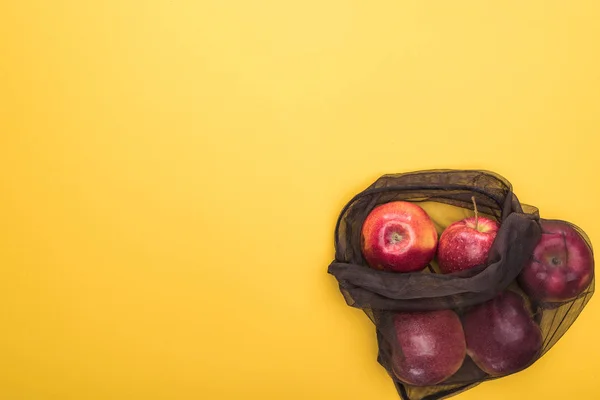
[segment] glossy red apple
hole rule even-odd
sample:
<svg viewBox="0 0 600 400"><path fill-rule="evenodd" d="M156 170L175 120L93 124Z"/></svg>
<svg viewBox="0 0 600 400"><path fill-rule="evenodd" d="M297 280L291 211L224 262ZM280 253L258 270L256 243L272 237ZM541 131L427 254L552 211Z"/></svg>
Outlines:
<svg viewBox="0 0 600 400"><path fill-rule="evenodd" d="M583 237L569 224L563 221L541 220L542 236L534 251L533 257L529 264L525 266L519 277L519 282L524 291L532 298L544 301L562 301L571 299L582 293L591 283L594 273L594 262L592 250Z"/></svg>
<svg viewBox="0 0 600 400"><path fill-rule="evenodd" d="M437 256L438 265L442 273L450 273L469 269L485 263L487 259L488 254L498 232L499 226L497 221L487 218L479 216L477 210L474 198L475 216L458 221L450 225L443 231L439 241Z"/></svg>
<svg viewBox="0 0 600 400"><path fill-rule="evenodd" d="M404 201L394 201L377 206L369 213L362 226L361 238L362 252L369 266L376 269L400 272L409 272L422 270L434 258L438 237L437 232L432 221L426 212L417 204Z"/></svg>
<svg viewBox="0 0 600 400"><path fill-rule="evenodd" d="M532 318L522 296L512 291L506 291L489 301L476 306L463 315L463 325L467 346L467 353L480 369L492 376L501 376L516 372L528 366L539 354L542 344L542 335L539 327Z"/></svg>
<svg viewBox="0 0 600 400"><path fill-rule="evenodd" d="M466 354L466 345L462 325L457 315L452 310L438 310L440 311L399 313L394 316L394 325L397 342L392 348L392 369L398 379L408 384L419 386L433 385L444 381L452 376L460 369Z"/></svg>

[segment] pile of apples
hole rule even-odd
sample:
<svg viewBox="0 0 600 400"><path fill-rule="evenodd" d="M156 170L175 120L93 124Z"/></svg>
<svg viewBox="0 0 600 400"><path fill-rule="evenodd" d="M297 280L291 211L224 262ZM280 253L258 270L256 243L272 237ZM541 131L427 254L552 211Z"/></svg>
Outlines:
<svg viewBox="0 0 600 400"><path fill-rule="evenodd" d="M397 342L393 344L392 369L398 379L408 384L422 386L439 384L459 371L467 354L481 370L493 377L514 373L528 366L540 353L543 341L541 330L532 317L527 299L517 291L507 290L491 300L462 311L460 316L453 310L443 310L420 312L396 312L393 317L394 336ZM442 274L454 273L485 265L500 226L496 220L479 216L474 199L475 216L452 223L438 236L434 223L422 207L413 202L395 201L376 206L369 214L362 225L361 238L362 253L370 268L401 273L417 272L425 269L435 258ZM520 287L530 300L553 303L574 299L588 287L593 277L593 253L584 238L568 223L561 221L540 220L542 235L529 262L523 269L517 281Z"/></svg>

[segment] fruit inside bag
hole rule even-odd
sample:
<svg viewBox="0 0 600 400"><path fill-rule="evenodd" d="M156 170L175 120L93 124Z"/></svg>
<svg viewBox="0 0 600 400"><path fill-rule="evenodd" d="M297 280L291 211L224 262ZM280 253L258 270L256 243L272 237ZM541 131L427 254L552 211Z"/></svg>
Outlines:
<svg viewBox="0 0 600 400"><path fill-rule="evenodd" d="M516 373L530 366L551 348L574 322L594 293L594 263L591 243L583 231L568 222L543 220L535 207L521 204L505 178L488 171L432 170L384 176L350 201L341 212L335 232L335 259L327 269L338 281L340 290L348 305L362 309L375 325L379 351L377 359L391 377L401 398L407 400L432 400L450 397L482 382Z"/></svg>

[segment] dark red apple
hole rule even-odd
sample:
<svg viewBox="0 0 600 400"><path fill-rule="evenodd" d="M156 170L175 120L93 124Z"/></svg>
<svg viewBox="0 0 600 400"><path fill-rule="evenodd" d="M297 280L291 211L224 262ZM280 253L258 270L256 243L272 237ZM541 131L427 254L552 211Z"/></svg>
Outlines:
<svg viewBox="0 0 600 400"><path fill-rule="evenodd" d="M404 201L396 201L379 205L372 210L363 223L361 237L362 253L370 267L377 269L401 272L409 272L422 270L434 258L438 237L437 232L432 221L426 212L417 204Z"/></svg>
<svg viewBox="0 0 600 400"><path fill-rule="evenodd" d="M447 227L443 232L439 240L437 259L441 273L450 273L469 269L485 263L489 252L497 234L500 225L494 220L487 218L478 215L474 198L475 216L464 219L456 222Z"/></svg>
<svg viewBox="0 0 600 400"><path fill-rule="evenodd" d="M531 298L544 301L562 301L571 299L582 293L591 283L594 273L594 262L592 250L583 237L568 223L563 221L541 220L542 236L534 251L532 259L524 268L519 277L519 283Z"/></svg>
<svg viewBox="0 0 600 400"><path fill-rule="evenodd" d="M466 354L465 340L462 326L457 314L450 310L438 310L440 311L399 313L394 316L394 325L397 342L392 348L392 368L398 379L408 384L419 386L433 385L444 381L452 376L460 369Z"/></svg>
<svg viewBox="0 0 600 400"><path fill-rule="evenodd" d="M516 372L528 366L540 353L542 342L541 330L532 318L530 312L527 308L523 297L513 291L506 291L493 299L476 306L463 315L463 325L467 346L467 353L480 369L492 376L501 376Z"/></svg>

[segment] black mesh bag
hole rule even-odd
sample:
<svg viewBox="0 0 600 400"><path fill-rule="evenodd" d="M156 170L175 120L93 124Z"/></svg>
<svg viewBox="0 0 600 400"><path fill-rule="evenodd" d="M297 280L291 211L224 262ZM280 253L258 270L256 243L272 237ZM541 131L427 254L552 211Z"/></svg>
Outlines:
<svg viewBox="0 0 600 400"><path fill-rule="evenodd" d="M393 380L401 398L405 400L431 400L448 398L482 382L516 373L528 367L546 353L572 325L592 296L594 289L594 264L591 242L582 230L567 221L541 219L537 208L520 203L507 180L493 172L477 170L429 170L402 174L384 175L352 199L342 210L335 229L335 260L329 265L328 272L333 275L347 304L363 310L375 325L378 348L377 360ZM381 266L370 267L364 253L365 238L362 229L367 216L378 206L392 202L407 202L418 205L432 221L437 235L436 256L421 269L411 272L397 272ZM475 215L500 224L484 262L470 268L453 272L441 273L438 257L442 234L450 224ZM381 233L378 240L387 246L389 237ZM468 242L458 253L467 252Z"/></svg>

